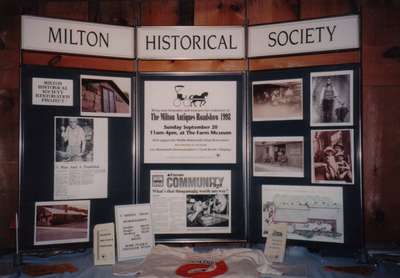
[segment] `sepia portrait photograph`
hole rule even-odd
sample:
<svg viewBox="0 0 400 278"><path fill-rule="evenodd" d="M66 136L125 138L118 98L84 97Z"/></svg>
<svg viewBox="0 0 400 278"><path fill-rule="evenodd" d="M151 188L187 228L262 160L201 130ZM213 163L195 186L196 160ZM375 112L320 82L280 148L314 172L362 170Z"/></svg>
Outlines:
<svg viewBox="0 0 400 278"><path fill-rule="evenodd" d="M56 201L52 202L36 202L35 207L34 245L59 244L64 243L85 242L89 241L89 230L90 208L90 201Z"/></svg>
<svg viewBox="0 0 400 278"><path fill-rule="evenodd" d="M304 145L303 147L304 138L291 136L292 137L254 137L253 142L253 176L286 177L304 177Z"/></svg>
<svg viewBox="0 0 400 278"><path fill-rule="evenodd" d="M94 144L93 145L94 131L94 119L89 118L67 117L55 117L55 162L92 162L93 158Z"/></svg>
<svg viewBox="0 0 400 278"><path fill-rule="evenodd" d="M81 75L81 115L92 116L123 117L131 117L131 79L127 78L110 76L99 76Z"/></svg>
<svg viewBox="0 0 400 278"><path fill-rule="evenodd" d="M187 213L186 215L187 227L228 227L230 218L229 213L229 194L195 194L191 195L186 195L186 203Z"/></svg>
<svg viewBox="0 0 400 278"><path fill-rule="evenodd" d="M252 101L253 121L268 121L291 120L299 120L303 119L303 83L302 79L287 79L283 80L257 81L252 83L253 90Z"/></svg>
<svg viewBox="0 0 400 278"><path fill-rule="evenodd" d="M312 164L312 183L328 183L353 184L354 182L353 175L354 177L354 162L353 155L354 151L353 142L353 130L347 129L337 129L333 130L312 130L311 133L312 146L311 150Z"/></svg>
<svg viewBox="0 0 400 278"><path fill-rule="evenodd" d="M311 73L310 80L311 80L310 115L311 126L326 126L349 125L353 125L353 71L319 72Z"/></svg>

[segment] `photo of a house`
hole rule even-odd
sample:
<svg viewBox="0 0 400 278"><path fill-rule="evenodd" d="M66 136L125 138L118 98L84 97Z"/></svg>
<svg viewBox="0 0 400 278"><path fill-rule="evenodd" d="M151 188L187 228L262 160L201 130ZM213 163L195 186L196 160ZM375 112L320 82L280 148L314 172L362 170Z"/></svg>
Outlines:
<svg viewBox="0 0 400 278"><path fill-rule="evenodd" d="M253 147L254 149L254 161L253 168L254 176L300 177L304 177L304 172L303 170L304 166L303 141L304 141L303 137L254 137Z"/></svg>
<svg viewBox="0 0 400 278"><path fill-rule="evenodd" d="M129 117L131 112L130 105L131 93L130 86L132 81L128 78L106 77L94 76L85 76L81 75L81 115L96 115Z"/></svg>
<svg viewBox="0 0 400 278"><path fill-rule="evenodd" d="M39 245L63 243L84 242L89 240L89 217L90 205L89 201L75 201L61 202L55 201L57 202L40 202L36 203L35 218L35 235L34 237L35 245Z"/></svg>

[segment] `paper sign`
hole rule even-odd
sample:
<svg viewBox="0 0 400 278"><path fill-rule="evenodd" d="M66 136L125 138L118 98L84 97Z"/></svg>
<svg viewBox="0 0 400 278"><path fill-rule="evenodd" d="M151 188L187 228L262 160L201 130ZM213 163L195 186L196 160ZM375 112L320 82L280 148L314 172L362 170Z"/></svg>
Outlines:
<svg viewBox="0 0 400 278"><path fill-rule="evenodd" d="M32 104L35 105L60 106L73 106L73 80L60 79L36 78L32 78Z"/></svg>
<svg viewBox="0 0 400 278"><path fill-rule="evenodd" d="M280 55L285 55L325 51L335 51L345 49L354 49L359 48L360 42L359 37L360 31L358 15L350 15L348 16L334 17L290 22L274 24L251 26L249 28L248 36L249 40L248 45L248 56L251 58L256 57Z"/></svg>
<svg viewBox="0 0 400 278"><path fill-rule="evenodd" d="M270 262L283 262L285 252L287 237L288 225L285 223L281 223L277 224L271 224L269 230L264 253Z"/></svg>
<svg viewBox="0 0 400 278"><path fill-rule="evenodd" d="M106 224L99 224L94 227L93 245L94 259L94 265L111 265L115 264L115 242L114 223L108 223Z"/></svg>
<svg viewBox="0 0 400 278"><path fill-rule="evenodd" d="M45 51L100 56L126 58L134 58L134 29L129 27L67 20L23 15L21 22L21 48L27 50Z"/></svg>
<svg viewBox="0 0 400 278"><path fill-rule="evenodd" d="M117 243L118 261L123 261L133 259L143 258L150 253L154 245L154 235L152 231L151 212L150 204L138 204L132 205L115 206L115 213L117 237Z"/></svg>

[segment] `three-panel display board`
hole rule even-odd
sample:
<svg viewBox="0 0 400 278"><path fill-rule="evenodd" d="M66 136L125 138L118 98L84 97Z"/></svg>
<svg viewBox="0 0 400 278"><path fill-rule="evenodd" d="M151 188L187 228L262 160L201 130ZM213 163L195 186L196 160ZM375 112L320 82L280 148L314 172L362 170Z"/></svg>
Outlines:
<svg viewBox="0 0 400 278"><path fill-rule="evenodd" d="M359 64L342 65L241 73L151 73L134 75L130 73L56 68L44 66L22 66L21 84L21 191L20 214L20 247L24 250L40 247L63 247L68 243L86 246L92 241L92 229L95 224L114 222L114 206L133 203L151 203L153 228L157 242L263 242L268 233L268 226L274 223L288 223L288 242L317 248L359 248L362 244L362 192L360 149L360 89Z"/></svg>

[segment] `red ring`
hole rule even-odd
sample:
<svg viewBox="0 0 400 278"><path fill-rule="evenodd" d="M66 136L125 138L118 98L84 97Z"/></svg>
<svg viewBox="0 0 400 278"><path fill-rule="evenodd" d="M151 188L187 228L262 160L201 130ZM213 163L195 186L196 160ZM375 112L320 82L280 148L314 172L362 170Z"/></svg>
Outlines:
<svg viewBox="0 0 400 278"><path fill-rule="evenodd" d="M228 268L224 261L220 261L215 264L215 268L211 271L206 271L210 266L209 264L201 263L193 263L185 264L181 266L176 270L176 274L184 277L201 278L208 278L217 276L223 274L227 272Z"/></svg>

